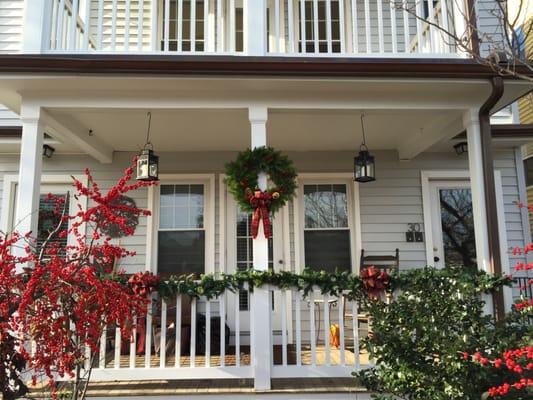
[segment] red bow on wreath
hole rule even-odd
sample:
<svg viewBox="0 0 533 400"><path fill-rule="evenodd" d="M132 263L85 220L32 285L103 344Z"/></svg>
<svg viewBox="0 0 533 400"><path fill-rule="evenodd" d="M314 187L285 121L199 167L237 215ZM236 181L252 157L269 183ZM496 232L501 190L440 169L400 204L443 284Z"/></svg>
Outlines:
<svg viewBox="0 0 533 400"><path fill-rule="evenodd" d="M374 266L370 266L361 271L360 276L363 282L363 286L367 292L370 298L377 299L380 293L386 289L389 285L389 276L386 271L380 270Z"/></svg>
<svg viewBox="0 0 533 400"><path fill-rule="evenodd" d="M266 191L265 192L259 191L255 191L249 198L250 205L254 210L251 227L252 235L253 239L256 239L258 234L259 226L261 219L263 220L264 237L268 239L272 237L272 229L270 219L270 208L273 198L272 194Z"/></svg>

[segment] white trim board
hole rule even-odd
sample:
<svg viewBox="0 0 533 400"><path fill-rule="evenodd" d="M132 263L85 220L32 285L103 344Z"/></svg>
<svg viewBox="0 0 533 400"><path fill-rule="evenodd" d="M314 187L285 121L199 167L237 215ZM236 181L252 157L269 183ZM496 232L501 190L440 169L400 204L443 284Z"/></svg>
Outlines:
<svg viewBox="0 0 533 400"><path fill-rule="evenodd" d="M157 229L159 214L159 196L161 184L203 184L205 188L204 197L204 217L205 243L205 265L204 274L215 273L215 200L215 173L211 174L162 174L159 176L160 184L148 187L148 209L151 213L147 220L146 249L146 253L145 270L157 273Z"/></svg>

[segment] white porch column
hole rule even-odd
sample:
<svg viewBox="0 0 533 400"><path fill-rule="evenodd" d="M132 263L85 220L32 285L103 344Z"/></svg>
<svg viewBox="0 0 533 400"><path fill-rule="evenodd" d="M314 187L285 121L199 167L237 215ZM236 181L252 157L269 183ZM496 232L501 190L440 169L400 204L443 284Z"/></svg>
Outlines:
<svg viewBox="0 0 533 400"><path fill-rule="evenodd" d="M247 55L254 56L261 56L265 55L267 51L266 22L266 0L246 0L244 5L245 9L244 16L244 25L245 29L244 36L244 48Z"/></svg>
<svg viewBox="0 0 533 400"><path fill-rule="evenodd" d="M272 350L271 337L271 318L270 293L267 288L255 288L252 296L251 319L251 347L252 365L254 377L254 388L257 390L266 390L270 389L271 383L271 354ZM249 107L249 118L251 125L251 148L266 146L266 125L268 114L267 108L262 106ZM262 224L260 224L257 238L253 240L253 261L254 269L263 271L268 269L268 239L265 238ZM265 173L260 173L258 177L258 185L261 190L267 190L267 177Z"/></svg>
<svg viewBox="0 0 533 400"><path fill-rule="evenodd" d="M44 126L41 117L41 111L40 107L28 107L23 104L21 112L22 129L21 152L20 156L19 175L17 188L16 209L14 223L14 229L22 235L32 231L33 238L37 233L38 213L41 177L42 171L42 157L44 133ZM15 248L20 255L24 254L23 249Z"/></svg>
<svg viewBox="0 0 533 400"><path fill-rule="evenodd" d="M26 0L26 5L24 13L23 28L23 53L42 53L48 46L49 35L51 27L52 7L52 0Z"/></svg>
<svg viewBox="0 0 533 400"><path fill-rule="evenodd" d="M481 134L479 116L479 111L476 109L470 109L463 114L463 125L467 132L468 152L469 169L474 218L476 250L478 269L483 271L490 272L491 267L490 259L486 209L485 204L485 191L483 177L483 164L481 142Z"/></svg>

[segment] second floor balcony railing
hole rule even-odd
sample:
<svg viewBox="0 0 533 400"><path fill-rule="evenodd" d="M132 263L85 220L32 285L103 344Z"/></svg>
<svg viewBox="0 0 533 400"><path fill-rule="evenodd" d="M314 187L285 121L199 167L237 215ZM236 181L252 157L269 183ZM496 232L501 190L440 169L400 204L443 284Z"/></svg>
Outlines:
<svg viewBox="0 0 533 400"><path fill-rule="evenodd" d="M40 53L129 53L267 55L353 56L370 57L458 57L462 56L455 46L437 25L448 31L461 33L465 28L464 13L453 0L406 0L402 2L385 0L37 0L44 5L43 30ZM426 18L430 23L414 16Z"/></svg>

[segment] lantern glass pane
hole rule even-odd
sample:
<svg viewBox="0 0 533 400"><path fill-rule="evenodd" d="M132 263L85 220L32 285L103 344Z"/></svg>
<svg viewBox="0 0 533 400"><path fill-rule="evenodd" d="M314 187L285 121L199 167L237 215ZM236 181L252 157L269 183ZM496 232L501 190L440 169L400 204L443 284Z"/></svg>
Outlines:
<svg viewBox="0 0 533 400"><path fill-rule="evenodd" d="M148 178L148 161L146 157L145 156L141 156L138 161L137 166L138 166L137 171L137 175L138 179L144 179Z"/></svg>

